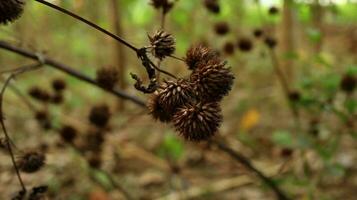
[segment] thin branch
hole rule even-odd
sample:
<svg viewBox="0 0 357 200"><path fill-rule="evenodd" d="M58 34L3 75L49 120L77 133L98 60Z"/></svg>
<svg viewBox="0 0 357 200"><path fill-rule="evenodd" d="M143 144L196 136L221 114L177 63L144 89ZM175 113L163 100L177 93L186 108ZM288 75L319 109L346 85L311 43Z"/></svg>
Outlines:
<svg viewBox="0 0 357 200"><path fill-rule="evenodd" d="M70 16L88 25L105 34L113 38L124 45L128 47L134 51L137 52L139 49L134 46L122 38L115 34L108 31L94 23L87 20L70 11L55 5L46 1L42 0L34 0L36 1L52 8Z"/></svg>
<svg viewBox="0 0 357 200"><path fill-rule="evenodd" d="M43 63L70 75L82 81L86 82L104 90L120 98L122 98L130 101L142 107L146 105L144 101L126 93L124 91L111 89L106 89L98 85L98 83L93 79L75 70L71 67L56 61L50 58L46 57L39 58L39 56L32 52L21 48L19 47L14 46L3 41L0 41L0 48L4 49L34 60L41 60Z"/></svg>
<svg viewBox="0 0 357 200"><path fill-rule="evenodd" d="M290 199L277 185L273 180L265 175L259 170L253 166L249 160L245 157L232 149L224 144L215 140L211 142L216 145L219 149L223 151L229 155L248 169L253 172L268 186L274 191L276 195L279 200L290 200Z"/></svg>
<svg viewBox="0 0 357 200"><path fill-rule="evenodd" d="M12 79L13 79L18 75L27 71L36 69L37 68L42 65L41 63L37 63L31 65L20 68L19 68L12 73L6 80L1 90L0 95L0 122L5 136L7 148L9 152L11 159L17 175L19 181L21 185L23 193L24 192L26 192L26 188L21 177L18 166L17 166L12 147L10 143L11 139L8 133L4 122L3 105L3 101L5 92L7 87Z"/></svg>

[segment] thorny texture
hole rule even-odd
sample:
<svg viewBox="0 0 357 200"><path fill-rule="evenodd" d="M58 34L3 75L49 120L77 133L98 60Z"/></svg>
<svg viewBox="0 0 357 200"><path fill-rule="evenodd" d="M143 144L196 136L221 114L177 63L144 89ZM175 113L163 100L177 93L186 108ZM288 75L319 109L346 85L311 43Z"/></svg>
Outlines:
<svg viewBox="0 0 357 200"><path fill-rule="evenodd" d="M153 36L148 35L149 40L150 40L152 51L151 51L153 55L157 58L161 60L167 56L169 56L173 54L175 50L175 39L171 36L173 35L169 34L162 30L158 30Z"/></svg>
<svg viewBox="0 0 357 200"><path fill-rule="evenodd" d="M234 79L234 76L230 69L224 66L227 63L217 60L212 60L207 63L203 63L200 67L191 74L190 79L194 86L195 91L198 97L206 101L220 101L225 96L229 93L232 87Z"/></svg>
<svg viewBox="0 0 357 200"><path fill-rule="evenodd" d="M9 22L11 22L19 18L22 13L24 8L25 0L0 0L0 24L6 24Z"/></svg>
<svg viewBox="0 0 357 200"><path fill-rule="evenodd" d="M151 0L150 4L156 9L161 9L161 8L163 9L163 13L165 14L167 13L173 8L174 2L172 2L169 0Z"/></svg>
<svg viewBox="0 0 357 200"><path fill-rule="evenodd" d="M100 86L106 89L113 89L115 85L118 81L118 71L113 67L105 67L98 69L96 73L96 80L99 86Z"/></svg>
<svg viewBox="0 0 357 200"><path fill-rule="evenodd" d="M215 102L207 103L198 102L200 103L188 104L179 109L177 113L173 116L173 122L176 129L185 139L195 141L206 140L214 135L217 131L222 121L221 109L219 103Z"/></svg>
<svg viewBox="0 0 357 200"><path fill-rule="evenodd" d="M209 48L202 45L194 45L190 47L186 53L185 61L187 65L190 70L194 70L200 65L202 65L202 63L206 63L211 60L216 59L217 59L217 55Z"/></svg>
<svg viewBox="0 0 357 200"><path fill-rule="evenodd" d="M160 98L159 91L158 93L157 91L150 95L147 105L147 107L151 116L156 120L158 120L162 122L167 122L171 121L172 117L172 113L170 113L166 112L162 104L162 102L160 102Z"/></svg>
<svg viewBox="0 0 357 200"><path fill-rule="evenodd" d="M191 100L193 97L194 93L193 89L188 81L184 79L177 79L179 80L171 81L164 81L162 85L160 86L158 90L159 94L159 101L160 103L163 107L166 112L170 113L174 113L177 109L179 107L183 105L187 102Z"/></svg>
<svg viewBox="0 0 357 200"><path fill-rule="evenodd" d="M45 163L45 156L43 153L35 151L30 151L26 152L17 159L17 164L20 170L27 173L33 173L38 171Z"/></svg>

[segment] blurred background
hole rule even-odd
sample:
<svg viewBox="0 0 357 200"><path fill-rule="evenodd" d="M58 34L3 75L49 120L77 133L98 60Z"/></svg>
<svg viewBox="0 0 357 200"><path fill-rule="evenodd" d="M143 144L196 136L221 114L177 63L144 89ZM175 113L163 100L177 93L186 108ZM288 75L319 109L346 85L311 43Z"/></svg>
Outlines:
<svg viewBox="0 0 357 200"><path fill-rule="evenodd" d="M217 137L225 141L227 145L244 155L295 199L304 200L356 200L357 176L357 130L356 126L357 112L356 86L357 64L357 0L221 0L215 1L193 0L177 0L165 18L165 30L176 39L176 57L183 58L191 44L205 44L218 52L228 63L236 77L232 91L223 101L222 106L224 119ZM177 134L172 126L155 121L148 115L148 111L128 101L123 100L45 65L40 69L18 76L4 98L4 113L7 129L16 147L15 152L17 156L28 150L39 149L46 154L46 164L40 171L30 174L22 173L23 180L28 188L44 185L48 186L47 199L89 200L144 199L237 199L242 200L275 199L274 194L249 171L231 158L205 142L197 143L186 141ZM61 13L34 1L27 1L22 17L14 23L0 27L1 40L64 63L95 79L98 70L104 67L118 68L118 82L116 87L144 100L149 97L134 89L130 72L146 77L145 71L135 53L103 34ZM150 0L75 0L47 0L52 3L67 9L121 36L139 48L150 44L147 35L151 35L161 27L162 12L150 4ZM21 189L15 175L8 152L4 148L0 150L0 199L7 199ZM34 62L1 48L0 55L1 71L8 71ZM180 77L185 77L191 74L184 62L168 57L162 63L162 68ZM34 98L33 91L39 88L56 97L58 101L48 102ZM289 87L288 93L284 93L277 69L282 71ZM93 125L93 114L99 112L104 119L104 125ZM60 93L52 87L57 80L66 86ZM2 73L1 78L3 82L8 74ZM268 40L276 42L276 46L271 46Z"/></svg>

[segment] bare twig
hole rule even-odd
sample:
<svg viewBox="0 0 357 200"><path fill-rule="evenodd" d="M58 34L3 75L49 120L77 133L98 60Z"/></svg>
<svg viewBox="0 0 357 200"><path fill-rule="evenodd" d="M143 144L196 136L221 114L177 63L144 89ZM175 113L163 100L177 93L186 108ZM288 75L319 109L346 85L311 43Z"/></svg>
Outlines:
<svg viewBox="0 0 357 200"><path fill-rule="evenodd" d="M21 74L30 70L34 70L42 65L42 63L38 63L30 65L20 68L19 68L12 73L6 80L4 84L0 93L0 121L5 137L7 147L15 170L19 181L21 185L23 193L24 192L26 192L26 188L21 177L18 166L17 166L12 148L11 143L10 145L11 138L10 138L8 133L4 122L3 105L4 94L8 85L9 85L10 81L16 77L17 75Z"/></svg>
<svg viewBox="0 0 357 200"><path fill-rule="evenodd" d="M276 184L273 180L265 175L259 170L253 166L249 160L242 155L232 149L224 144L216 140L211 142L216 145L219 149L223 151L229 155L248 169L253 172L268 186L274 191L276 195L279 200L290 200L290 199Z"/></svg>
<svg viewBox="0 0 357 200"><path fill-rule="evenodd" d="M93 85L106 91L118 97L123 99L128 100L142 107L145 107L145 102L142 100L128 94L123 91L119 90L110 89L106 89L98 85L98 83L93 79L73 69L73 68L47 57L42 57L43 63L70 75L77 78L78 79ZM14 46L3 41L0 41L0 48L5 49L23 56L34 60L39 60L39 56L32 52L21 48L19 47Z"/></svg>
<svg viewBox="0 0 357 200"><path fill-rule="evenodd" d="M105 34L113 38L124 45L136 52L138 51L138 48L137 48L119 36L114 34L92 22L89 21L85 19L70 11L55 5L49 2L42 0L34 0L36 1L52 8L70 16L88 25Z"/></svg>

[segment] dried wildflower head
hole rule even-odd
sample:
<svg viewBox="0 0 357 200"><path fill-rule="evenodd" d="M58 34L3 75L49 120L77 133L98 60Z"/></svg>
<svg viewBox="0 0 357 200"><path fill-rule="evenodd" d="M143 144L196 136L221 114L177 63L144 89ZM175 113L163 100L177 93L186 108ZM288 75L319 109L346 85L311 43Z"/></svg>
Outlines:
<svg viewBox="0 0 357 200"><path fill-rule="evenodd" d="M258 28L254 30L253 33L254 37L256 38L260 38L263 34L263 30Z"/></svg>
<svg viewBox="0 0 357 200"><path fill-rule="evenodd" d="M116 68L112 67L103 67L99 69L98 69L96 73L96 80L99 86L100 86L106 89L113 89L115 85L118 81L118 72Z"/></svg>
<svg viewBox="0 0 357 200"><path fill-rule="evenodd" d="M205 0L204 3L205 7L211 12L217 14L220 12L220 7L218 1L219 0Z"/></svg>
<svg viewBox="0 0 357 200"><path fill-rule="evenodd" d="M26 152L17 159L17 164L20 170L27 173L33 173L38 171L45 163L45 156L43 153L35 151L30 151Z"/></svg>
<svg viewBox="0 0 357 200"><path fill-rule="evenodd" d="M179 79L175 80L171 80L167 81L166 80L160 85L158 90L159 94L159 100L165 111L170 113L174 113L177 108L193 98L194 93L193 89L191 85L187 80L183 79Z"/></svg>
<svg viewBox="0 0 357 200"><path fill-rule="evenodd" d="M51 103L55 104L59 104L63 103L64 99L64 97L62 93L56 93L52 95L51 98Z"/></svg>
<svg viewBox="0 0 357 200"><path fill-rule="evenodd" d="M253 45L252 41L248 38L243 38L239 39L237 44L239 49L244 52L248 52L248 51L252 50L253 46Z"/></svg>
<svg viewBox="0 0 357 200"><path fill-rule="evenodd" d="M224 45L223 50L226 55L230 55L234 54L235 49L235 45L231 42L226 42Z"/></svg>
<svg viewBox="0 0 357 200"><path fill-rule="evenodd" d="M231 72L229 68L225 67L226 62L217 62L213 60L207 63L206 63L191 74L190 79L192 83L196 93L199 98L208 101L220 101L223 97L227 95L231 89L233 84L234 76L232 72Z"/></svg>
<svg viewBox="0 0 357 200"><path fill-rule="evenodd" d="M230 29L228 23L226 22L219 22L215 24L214 27L214 31L215 29L216 34L220 35L224 35L228 33Z"/></svg>
<svg viewBox="0 0 357 200"><path fill-rule="evenodd" d="M194 45L190 47L186 53L186 56L185 61L188 66L188 67L190 70L194 70L203 63L207 63L209 61L214 59L218 59L218 56L209 48L202 45Z"/></svg>
<svg viewBox="0 0 357 200"><path fill-rule="evenodd" d="M67 125L66 125L62 127L60 131L60 135L63 141L70 143L72 143L75 138L76 138L77 134L77 128L76 130L73 126Z"/></svg>
<svg viewBox="0 0 357 200"><path fill-rule="evenodd" d="M162 122L168 122L170 121L172 117L172 113L168 113L164 108L161 101L160 102L160 98L159 91L158 93L157 91L150 95L147 105L148 109L150 114L153 118Z"/></svg>
<svg viewBox="0 0 357 200"><path fill-rule="evenodd" d="M185 139L195 141L207 140L216 133L222 121L221 109L220 108L219 103L215 102L208 103L204 103L200 102L201 103L188 104L179 109L173 118L173 122L176 129Z"/></svg>
<svg viewBox="0 0 357 200"><path fill-rule="evenodd" d="M62 79L54 79L52 82L52 87L56 92L60 92L64 90L66 87L66 82Z"/></svg>
<svg viewBox="0 0 357 200"><path fill-rule="evenodd" d="M279 13L279 9L275 6L271 6L268 11L269 14L271 15L275 15Z"/></svg>
<svg viewBox="0 0 357 200"><path fill-rule="evenodd" d="M47 199L45 195L48 190L48 186L44 185L41 186L33 187L30 194L29 195L28 200L43 200Z"/></svg>
<svg viewBox="0 0 357 200"><path fill-rule="evenodd" d="M94 125L100 128L101 128L105 127L108 123L111 115L110 110L108 105L104 104L100 105L99 105L92 107L89 116L89 121Z"/></svg>
<svg viewBox="0 0 357 200"><path fill-rule="evenodd" d="M12 22L18 18L19 18L22 13L24 8L25 0L0 0L0 24L7 24L8 22Z"/></svg>
<svg viewBox="0 0 357 200"><path fill-rule="evenodd" d="M349 74L345 74L342 78L341 83L340 81L340 86L341 90L347 93L352 93L355 88L356 88L357 82L356 77L353 77L355 76Z"/></svg>
<svg viewBox="0 0 357 200"><path fill-rule="evenodd" d="M47 91L35 86L30 88L29 92L28 92L31 97L39 101L46 102L48 102L50 99L50 95Z"/></svg>
<svg viewBox="0 0 357 200"><path fill-rule="evenodd" d="M148 37L150 41L152 49L152 54L157 58L161 60L167 56L169 56L173 54L175 50L175 40L171 34L169 34L162 30L158 30L153 36L148 35Z"/></svg>
<svg viewBox="0 0 357 200"><path fill-rule="evenodd" d="M264 41L267 46L272 49L276 47L277 43L276 39L272 37L266 37Z"/></svg>
<svg viewBox="0 0 357 200"><path fill-rule="evenodd" d="M169 1L170 0L151 0L150 4L156 9L158 9L162 8L164 13L166 13L170 11L173 7L174 3Z"/></svg>

